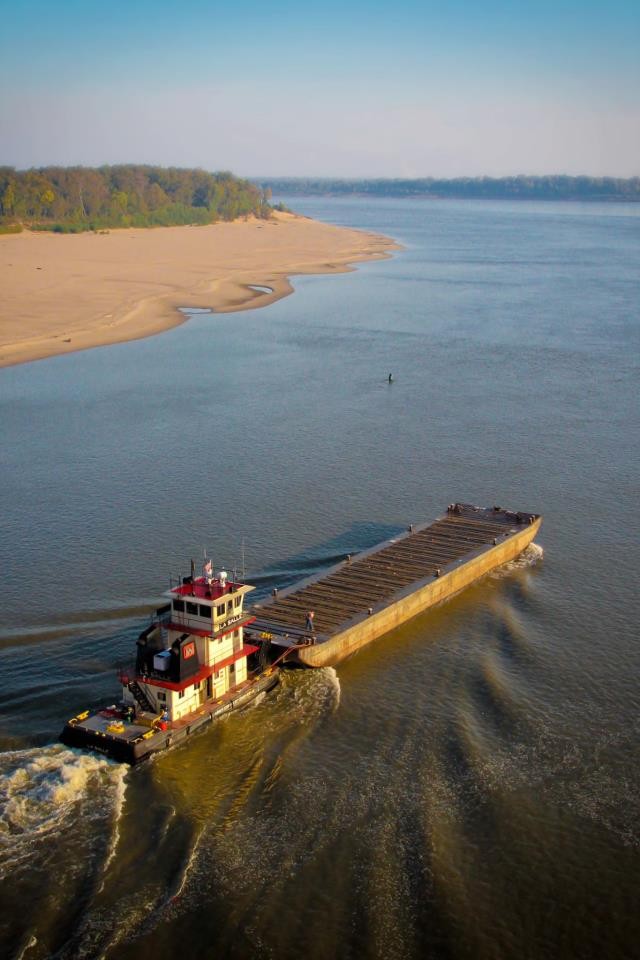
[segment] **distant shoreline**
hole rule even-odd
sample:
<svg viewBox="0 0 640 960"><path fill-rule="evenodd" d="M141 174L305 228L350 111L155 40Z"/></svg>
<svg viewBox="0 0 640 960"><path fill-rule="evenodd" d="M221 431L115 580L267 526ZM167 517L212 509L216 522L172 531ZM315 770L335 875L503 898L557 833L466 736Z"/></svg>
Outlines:
<svg viewBox="0 0 640 960"><path fill-rule="evenodd" d="M335 226L286 213L275 213L271 220L250 219L206 226L124 229L98 234L58 234L25 232L0 236L0 368L104 345L140 339L180 325L188 319L179 308L200 308L222 314L263 307L293 292L290 276L306 274L327 274L349 271L353 263L389 257L400 246L388 237Z"/></svg>
<svg viewBox="0 0 640 960"><path fill-rule="evenodd" d="M450 196L430 194L396 194L392 193L375 195L363 192L343 193L318 193L309 192L285 194L283 191L283 196L293 199L304 199L327 198L331 199L354 198L365 200L395 200L402 199L420 202L435 202L439 201L456 202L477 202L490 201L499 203L503 202L524 203L536 202L545 203L562 203L609 204L613 206L623 204L640 204L640 197L593 196L589 197L570 196L554 197L532 196Z"/></svg>
<svg viewBox="0 0 640 960"><path fill-rule="evenodd" d="M269 177L252 180L255 184L280 196L339 196L444 200L449 199L573 201L580 202L640 202L640 176L629 178L550 175L540 176L434 178L343 178Z"/></svg>

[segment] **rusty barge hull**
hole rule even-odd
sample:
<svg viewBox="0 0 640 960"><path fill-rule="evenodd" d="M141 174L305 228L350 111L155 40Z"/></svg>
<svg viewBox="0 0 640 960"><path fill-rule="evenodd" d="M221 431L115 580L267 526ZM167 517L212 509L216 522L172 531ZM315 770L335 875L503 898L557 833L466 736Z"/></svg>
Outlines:
<svg viewBox="0 0 640 960"><path fill-rule="evenodd" d="M322 574L303 581L254 606L252 612L256 619L253 627L278 647L291 648L287 658L310 667L333 666L383 635L460 591L494 569L516 558L532 542L540 527L543 518L538 514L515 512L496 507L483 508L465 504L451 504L445 515L434 522L410 527L407 532L343 562ZM305 627L306 614L314 610L314 634Z"/></svg>

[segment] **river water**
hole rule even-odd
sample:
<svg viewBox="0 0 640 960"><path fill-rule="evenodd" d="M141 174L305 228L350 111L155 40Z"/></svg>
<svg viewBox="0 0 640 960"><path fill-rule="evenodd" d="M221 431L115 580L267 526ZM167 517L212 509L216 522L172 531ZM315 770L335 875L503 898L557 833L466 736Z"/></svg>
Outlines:
<svg viewBox="0 0 640 960"><path fill-rule="evenodd" d="M394 257L339 276L297 278L294 295L266 309L231 315L194 314L187 324L154 338L0 370L3 616L0 626L0 796L1 954L8 957L113 958L372 958L624 958L638 955L640 844L638 569L640 207L559 203L422 202L323 198L290 201L309 216L386 233L405 245ZM134 771L55 745L66 717L117 696L116 666L127 660L158 596L207 547L217 567L245 568L263 594L440 513L452 499L544 513L542 534L525 556L331 670L288 672L277 692Z"/></svg>

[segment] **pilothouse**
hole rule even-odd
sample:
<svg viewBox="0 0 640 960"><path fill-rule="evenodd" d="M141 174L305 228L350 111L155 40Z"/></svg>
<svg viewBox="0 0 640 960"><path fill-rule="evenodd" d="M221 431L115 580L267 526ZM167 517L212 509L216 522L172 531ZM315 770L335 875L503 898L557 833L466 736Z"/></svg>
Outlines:
<svg viewBox="0 0 640 960"><path fill-rule="evenodd" d="M181 584L168 592L170 604L160 611L158 618L138 639L135 677L122 676L124 703L137 706L143 697L151 710L162 713L165 721L174 722L188 715L204 704L217 700L247 681L247 657L258 652L258 647L244 642L244 627L255 618L243 614L244 596L255 588L229 580L225 570L213 576L211 560L205 564L203 577L186 577Z"/></svg>

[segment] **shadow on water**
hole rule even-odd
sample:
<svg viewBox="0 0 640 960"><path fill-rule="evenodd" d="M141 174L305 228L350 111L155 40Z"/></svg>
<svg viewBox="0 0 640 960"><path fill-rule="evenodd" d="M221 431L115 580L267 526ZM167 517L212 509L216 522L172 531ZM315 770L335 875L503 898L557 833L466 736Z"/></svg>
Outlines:
<svg viewBox="0 0 640 960"><path fill-rule="evenodd" d="M87 631L101 628L111 629L114 622L126 621L149 613L152 608L150 604L130 605L123 605L111 610L76 610L70 618L68 612L62 615L51 614L46 625L15 630L0 635L0 651L7 647L22 646L45 643L54 640L63 639L73 635L86 635Z"/></svg>
<svg viewBox="0 0 640 960"><path fill-rule="evenodd" d="M489 728L499 734L507 735L522 717L523 713L522 699L518 697L518 677L513 670L509 675L504 671L501 659L488 651L479 663L477 671L469 678L468 691L479 724L485 730Z"/></svg>
<svg viewBox="0 0 640 960"><path fill-rule="evenodd" d="M393 525L370 522L361 522L353 524L337 535L312 547L284 560L275 567L271 567L247 575L247 581L257 588L253 596L257 600L263 599L273 588L284 589L297 581L321 572L325 569L344 560L349 554L353 556L397 535L403 528Z"/></svg>
<svg viewBox="0 0 640 960"><path fill-rule="evenodd" d="M6 692L0 707L0 749L11 749L21 746L49 743L57 738L65 721L82 710L118 700L121 693L116 671L119 665L130 662L135 655L135 641L141 629L141 623L124 621L121 631L84 634L71 634L46 642L46 672L42 670L43 649L35 644L20 645L18 657L15 648L11 647L0 650L0 668L6 683Z"/></svg>

